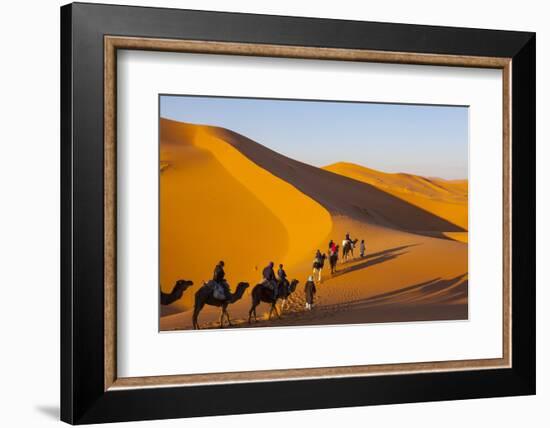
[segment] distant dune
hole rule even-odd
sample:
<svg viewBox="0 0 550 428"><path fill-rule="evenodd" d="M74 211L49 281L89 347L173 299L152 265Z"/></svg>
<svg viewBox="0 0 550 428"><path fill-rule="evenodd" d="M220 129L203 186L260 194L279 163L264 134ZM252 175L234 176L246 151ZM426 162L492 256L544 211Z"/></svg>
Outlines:
<svg viewBox="0 0 550 428"><path fill-rule="evenodd" d="M385 173L351 163L341 162L323 167L323 169L372 185L454 224L465 230L468 228L468 189L466 180L457 180L449 181L435 178L431 179L411 174L397 173ZM445 232L458 232L450 229Z"/></svg>
<svg viewBox="0 0 550 428"><path fill-rule="evenodd" d="M288 158L244 136L223 128L181 123L161 118L160 129L160 198L161 284L164 291L169 290L178 278L191 279L196 283L173 308L162 310L161 330L190 328L190 311L182 311L192 306L192 296L203 280L210 279L215 263L222 258L226 263L228 279L233 288L238 281L259 282L262 268L270 261L284 263L289 277L299 279L301 283L291 301L291 312L281 321L271 321L268 325L316 324L320 323L377 322L436 319L467 319L467 244L458 241L467 241L467 182L431 179L405 174L388 174L347 163L339 163L319 168ZM353 237L366 240L366 256L352 261L338 266L338 272L332 276L324 269L324 281L319 287L317 311L303 315L303 284L311 272L311 263L316 249L326 252L330 238L339 244L348 231ZM251 298L247 295L229 309L237 325L244 325ZM215 327L220 309L208 307L201 314L201 324Z"/></svg>

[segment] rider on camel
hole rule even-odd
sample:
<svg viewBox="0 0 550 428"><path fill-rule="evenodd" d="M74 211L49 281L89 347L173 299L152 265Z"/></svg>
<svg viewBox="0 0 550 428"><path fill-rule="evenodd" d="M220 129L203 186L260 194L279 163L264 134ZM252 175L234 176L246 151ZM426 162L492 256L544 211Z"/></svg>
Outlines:
<svg viewBox="0 0 550 428"><path fill-rule="evenodd" d="M346 234L344 242L347 242L348 245L351 250L354 246L354 242L350 236L350 232L346 233Z"/></svg>
<svg viewBox="0 0 550 428"><path fill-rule="evenodd" d="M321 263L322 259L322 255L319 249L317 249L315 257L315 261L318 263Z"/></svg>
<svg viewBox="0 0 550 428"><path fill-rule="evenodd" d="M333 256L336 250L336 246L335 242L331 239L329 243L329 255Z"/></svg>
<svg viewBox="0 0 550 428"><path fill-rule="evenodd" d="M277 273L278 279L280 284L281 284L286 288L288 288L289 284L287 279L287 275L283 267L283 264L280 264Z"/></svg>
<svg viewBox="0 0 550 428"><path fill-rule="evenodd" d="M273 271L274 264L275 263L271 262L263 269L262 274L264 279L263 284L272 289L273 293L273 298L276 299L277 297L277 284L274 269Z"/></svg>
<svg viewBox="0 0 550 428"><path fill-rule="evenodd" d="M220 261L215 267L213 277L213 281L221 286L222 289L225 296L225 300L230 300L230 291L229 286L226 280L225 281L224 261Z"/></svg>

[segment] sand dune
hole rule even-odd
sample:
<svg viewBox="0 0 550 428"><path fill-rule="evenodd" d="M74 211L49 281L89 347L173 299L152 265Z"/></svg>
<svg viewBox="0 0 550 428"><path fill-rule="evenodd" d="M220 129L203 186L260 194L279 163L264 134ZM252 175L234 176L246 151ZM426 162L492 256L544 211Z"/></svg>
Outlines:
<svg viewBox="0 0 550 428"><path fill-rule="evenodd" d="M294 186L302 192L318 202L334 215L344 215L353 219L413 232L429 231L434 232L463 232L464 228L456 225L431 213L424 209L410 204L397 197L370 184L353 179L288 158L237 133L221 128L210 129L223 140L237 149L253 162Z"/></svg>
<svg viewBox="0 0 550 428"><path fill-rule="evenodd" d="M465 198L467 183L447 183L443 180L411 176L387 177L372 170L364 171L340 167L333 171L317 168L281 155L237 133L221 128L185 124L161 119L161 281L163 289L169 289L177 278L191 279L197 284L210 277L215 263L220 259L226 260L228 278L231 284L244 280L254 283L260 280L260 269L270 260L284 263L291 278L302 281L291 301L290 312L282 320L259 323L255 326L363 322L377 322L432 319L467 319L467 244L444 238L450 234L467 236L467 222L459 222L460 214L452 212L452 205ZM325 268L323 282L319 287L317 310L307 314L303 312L303 284L310 273L313 254L317 248L326 251L329 238L339 243L347 232L367 243L367 256L338 266L338 272L332 277ZM191 328L191 311L172 312L161 318L161 330ZM242 300L230 306L231 315L237 325L245 325L251 298L246 294ZM200 315L204 326L216 327L220 309L206 307ZM189 307L197 285L189 289L180 303L180 310ZM370 182L362 176L352 176L359 173L369 177L379 177L381 182ZM436 202L444 205L449 212L441 212ZM265 304L259 310L268 310Z"/></svg>
<svg viewBox="0 0 550 428"><path fill-rule="evenodd" d="M169 290L177 279L193 279L196 285L211 278L214 266L221 258L226 263L229 283L234 284L240 281L257 282L261 277L261 269L272 259L289 265L310 256L310 243L318 244L326 239L332 227L331 217L323 207L298 191L292 186L251 162L232 146L219 139L208 127L184 124L161 119L161 181L160 190L161 282L163 290ZM189 292L179 304L182 308L193 301Z"/></svg>
<svg viewBox="0 0 550 428"><path fill-rule="evenodd" d="M446 180L434 178L427 178L410 174L398 173L385 173L351 163L340 162L323 167L323 169L372 185L393 195L413 205L423 209L465 230L468 228L468 188L467 180ZM457 230L451 229L443 232L458 232Z"/></svg>

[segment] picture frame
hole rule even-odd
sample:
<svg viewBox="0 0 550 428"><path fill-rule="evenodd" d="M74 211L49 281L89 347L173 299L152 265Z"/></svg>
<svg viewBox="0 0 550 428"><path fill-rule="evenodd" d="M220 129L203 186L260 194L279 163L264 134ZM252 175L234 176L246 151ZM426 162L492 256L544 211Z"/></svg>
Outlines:
<svg viewBox="0 0 550 428"><path fill-rule="evenodd" d="M535 394L535 33L214 12L74 3L61 7L61 420L77 424L355 406ZM117 269L116 214L117 50L134 50L423 65L436 65L501 69L503 74L503 220L503 358L400 364L314 368L127 378L117 377L117 324L116 275ZM213 405L212 397L224 397Z"/></svg>

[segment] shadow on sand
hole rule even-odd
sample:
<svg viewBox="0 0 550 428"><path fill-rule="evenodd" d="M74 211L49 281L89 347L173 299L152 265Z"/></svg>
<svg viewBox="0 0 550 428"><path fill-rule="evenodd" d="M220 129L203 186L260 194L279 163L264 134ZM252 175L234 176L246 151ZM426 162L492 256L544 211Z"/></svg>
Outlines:
<svg viewBox="0 0 550 428"><path fill-rule="evenodd" d="M381 306L398 306L402 308L406 306L440 305L457 304L466 303L468 296L468 284L467 273L465 273L450 279L446 279L436 278L392 291L367 298L348 302L341 304L326 307L327 310L346 307L348 309L363 309Z"/></svg>
<svg viewBox="0 0 550 428"><path fill-rule="evenodd" d="M403 250L421 244L411 244L409 245L405 245L384 250L379 252L368 254L365 257L351 260L337 265L335 271L330 277L333 278L352 272L364 269L396 258L408 252ZM339 269L338 266L345 266ZM355 264L350 263L360 262Z"/></svg>
<svg viewBox="0 0 550 428"><path fill-rule="evenodd" d="M331 305L320 306L311 311L299 310L285 313L283 319L261 320L250 325L243 319L234 319L233 328L252 327L270 327L293 326L354 324L454 320L468 320L468 282L467 273L448 279L436 278L370 297ZM218 328L213 325L205 328ZM371 261L385 257L380 256Z"/></svg>
<svg viewBox="0 0 550 428"><path fill-rule="evenodd" d="M235 323L234 327L269 327L292 326L354 324L457 320L468 320L468 284L467 273L449 279L436 278L412 285L393 291L358 300L317 307L312 312L300 310L286 313L282 319L264 320L249 325L243 321Z"/></svg>

